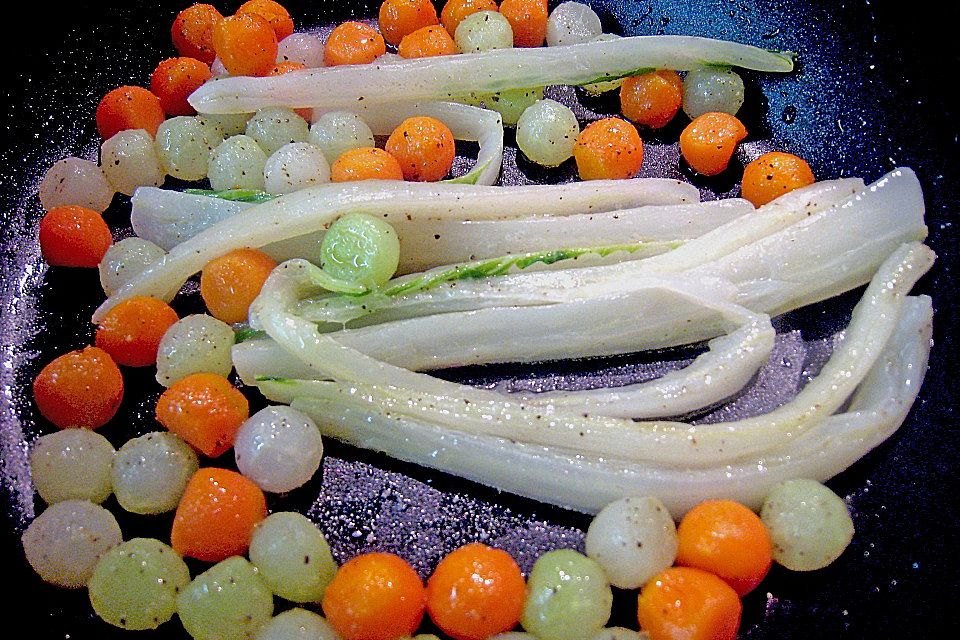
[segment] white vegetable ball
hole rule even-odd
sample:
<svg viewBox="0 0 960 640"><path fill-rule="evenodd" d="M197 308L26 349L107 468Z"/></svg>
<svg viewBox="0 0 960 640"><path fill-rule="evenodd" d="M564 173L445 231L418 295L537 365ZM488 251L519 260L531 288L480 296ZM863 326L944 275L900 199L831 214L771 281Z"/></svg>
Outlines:
<svg viewBox="0 0 960 640"><path fill-rule="evenodd" d="M517 145L531 161L541 165L550 167L559 165L573 155L573 149L580 131L579 124L571 109L565 105L550 99L545 99L537 102L525 110L518 120L516 134Z"/></svg>
<svg viewBox="0 0 960 640"><path fill-rule="evenodd" d="M696 69L687 73L683 80L682 97L682 107L685 113L692 119L709 112L721 112L735 115L743 105L745 93L743 80L737 73L731 70L711 69Z"/></svg>
<svg viewBox="0 0 960 640"><path fill-rule="evenodd" d="M211 125L217 128L224 139L245 133L247 123L253 114L249 113L243 114L200 114L197 116L204 124Z"/></svg>
<svg viewBox="0 0 960 640"><path fill-rule="evenodd" d="M194 181L206 178L210 153L224 141L223 135L214 123L197 117L180 116L168 119L158 128L156 142L159 158L164 169L169 175L185 180Z"/></svg>
<svg viewBox="0 0 960 640"><path fill-rule="evenodd" d="M773 558L780 564L794 571L809 571L824 568L836 560L849 545L854 534L854 525L846 505L841 498L823 484L811 479L793 479L775 485L764 502L760 515L761 520L770 532L773 548Z"/></svg>
<svg viewBox="0 0 960 640"><path fill-rule="evenodd" d="M482 103L485 108L496 111L501 114L503 124L509 126L515 126L524 111L544 97L544 87L508 90L495 94L482 97Z"/></svg>
<svg viewBox="0 0 960 640"><path fill-rule="evenodd" d="M112 494L111 472L115 451L113 447L105 437L89 429L66 429L40 437L30 452L31 475L38 492L45 502L52 504L66 500L85 500L100 504Z"/></svg>
<svg viewBox="0 0 960 640"><path fill-rule="evenodd" d="M199 467L198 455L182 438L170 432L153 432L130 440L120 448L114 461L112 475L113 490L121 507L128 511L139 514L156 514L168 512L176 508L189 480Z"/></svg>
<svg viewBox="0 0 960 640"><path fill-rule="evenodd" d="M115 192L108 182L102 170L95 162L72 157L59 160L47 172L39 184L39 198L44 209L48 211L59 206L79 205L101 213L109 207Z"/></svg>
<svg viewBox="0 0 960 640"><path fill-rule="evenodd" d="M118 192L131 196L136 188L142 186L159 186L163 183L165 175L160 163L153 139L144 129L120 131L101 145L101 167L108 181Z"/></svg>
<svg viewBox="0 0 960 640"><path fill-rule="evenodd" d="M285 194L329 182L330 178L330 168L323 152L319 147L303 142L286 144L268 158L264 171L265 191L275 194Z"/></svg>
<svg viewBox="0 0 960 640"><path fill-rule="evenodd" d="M340 636L332 626L322 616L301 608L293 608L278 615L262 626L255 636L255 640L340 640Z"/></svg>
<svg viewBox="0 0 960 640"><path fill-rule="evenodd" d="M589 526L586 538L586 553L601 565L613 585L625 589L639 588L656 574L672 565L676 557L678 546L676 526L671 515L661 501L652 497L627 497L609 504L599 512Z"/></svg>
<svg viewBox="0 0 960 640"><path fill-rule="evenodd" d="M455 31L455 42L462 53L477 53L496 49L513 48L513 33L511 25L504 16L495 11L480 11L469 16L460 22Z"/></svg>
<svg viewBox="0 0 960 640"><path fill-rule="evenodd" d="M546 41L548 46L558 46L585 43L589 41L602 33L602 28L599 16L587 5L576 2L562 2L549 15L547 23Z"/></svg>
<svg viewBox="0 0 960 640"><path fill-rule="evenodd" d="M327 541L315 524L303 515L295 512L278 512L269 516L255 527L249 550L250 559L257 568L261 576L274 593L288 600L299 603L320 602L338 567L333 558Z"/></svg>
<svg viewBox="0 0 960 640"><path fill-rule="evenodd" d="M156 379L161 385L168 387L178 380L196 373L214 373L226 377L232 369L231 349L235 341L234 331L229 325L206 314L194 314L180 319L167 330L160 342L158 349Z"/></svg>
<svg viewBox="0 0 960 640"><path fill-rule="evenodd" d="M312 126L309 133L309 142L321 149L328 162L332 164L345 152L356 148L376 146L374 136L368 125L356 114L349 112L330 112L322 115Z"/></svg>
<svg viewBox="0 0 960 640"><path fill-rule="evenodd" d="M254 139L264 152L269 156L288 143L308 141L309 129L307 122L299 115L287 108L267 108L259 110L247 123L246 135Z"/></svg>
<svg viewBox="0 0 960 640"><path fill-rule="evenodd" d="M78 500L68 500L52 505L32 522L21 537L27 561L44 581L64 588L81 588L86 586L101 555L122 542L122 533L113 515L107 510L88 501Z"/></svg>
<svg viewBox="0 0 960 640"><path fill-rule="evenodd" d="M208 167L208 176L213 190L244 189L263 190L263 170L268 156L254 139L245 135L238 135L227 139L212 151Z"/></svg>
<svg viewBox="0 0 960 640"><path fill-rule="evenodd" d="M315 68L324 66L324 44L322 40L313 34L305 33L294 33L281 40L278 44L277 63L288 61L301 63L308 68Z"/></svg>
<svg viewBox="0 0 960 640"><path fill-rule="evenodd" d="M290 491L301 486L311 479L320 466L323 450L319 429L309 417L291 407L279 405L264 408L249 418L240 426L234 441L235 458L239 471L252 480L264 491L279 493Z"/></svg>
<svg viewBox="0 0 960 640"><path fill-rule="evenodd" d="M112 295L121 287L132 280L163 257L165 253L163 249L151 242L137 237L130 237L113 244L107 251L99 266L100 281L104 291L108 296Z"/></svg>
<svg viewBox="0 0 960 640"><path fill-rule="evenodd" d="M592 95L598 95L620 88L624 82L624 78L619 79L583 85L583 90ZM588 42L606 42L621 39L620 35L609 33L604 33L593 38Z"/></svg>
<svg viewBox="0 0 960 640"><path fill-rule="evenodd" d="M593 636L590 640L649 640L649 635L622 627L609 627L603 629Z"/></svg>

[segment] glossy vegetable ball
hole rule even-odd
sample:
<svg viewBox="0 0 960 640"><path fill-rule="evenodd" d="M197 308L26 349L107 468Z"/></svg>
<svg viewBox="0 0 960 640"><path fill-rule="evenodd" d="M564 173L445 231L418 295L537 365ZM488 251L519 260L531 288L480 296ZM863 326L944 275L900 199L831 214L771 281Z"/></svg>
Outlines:
<svg viewBox="0 0 960 640"><path fill-rule="evenodd" d="M105 293L109 296L114 294L125 284L132 280L163 257L165 253L160 247L151 242L135 237L128 237L112 245L105 253L99 264L99 273L101 285Z"/></svg>
<svg viewBox="0 0 960 640"><path fill-rule="evenodd" d="M380 31L387 43L395 46L400 44L401 40L407 35L423 27L440 24L434 4L429 0L385 0L380 7L378 17L378 25Z"/></svg>
<svg viewBox="0 0 960 640"><path fill-rule="evenodd" d="M710 112L696 118L682 132L680 138L680 148L682 156L695 171L706 176L715 176L726 169L737 146L747 135L747 131L743 124L734 116L718 112Z"/></svg>
<svg viewBox="0 0 960 640"><path fill-rule="evenodd" d="M324 113L311 127L309 134L309 142L317 146L322 150L327 161L331 165L344 153L352 149L375 146L374 136L368 125L355 113L341 111Z"/></svg>
<svg viewBox="0 0 960 640"><path fill-rule="evenodd" d="M708 572L688 567L674 567L657 574L644 586L638 599L638 619L641 631L646 631L652 640L735 640L743 608L735 591L724 581Z"/></svg>
<svg viewBox="0 0 960 640"><path fill-rule="evenodd" d="M189 569L181 557L172 548L156 539L134 538L111 549L97 563L89 584L89 598L95 612L107 623L124 629L135 630L154 629L171 619L176 612L176 595L191 582Z"/></svg>
<svg viewBox="0 0 960 640"><path fill-rule="evenodd" d="M197 59L186 57L179 57L162 60L152 74L150 86L151 92L159 98L161 106L167 115L178 116L192 115L197 113L187 101L188 97L211 77L210 68L204 63Z"/></svg>
<svg viewBox="0 0 960 640"><path fill-rule="evenodd" d="M480 11L469 16L460 22L455 33L455 42L462 53L478 53L486 51L513 47L513 32L509 22L496 11Z"/></svg>
<svg viewBox="0 0 960 640"><path fill-rule="evenodd" d="M302 63L306 68L314 68L323 66L323 55L324 43L315 35L308 33L294 33L279 42L278 47L277 62L281 63L286 61Z"/></svg>
<svg viewBox="0 0 960 640"><path fill-rule="evenodd" d="M144 88L135 86L122 86L107 93L101 100L96 111L96 121L98 130L102 139L107 140L123 130L142 129L153 136L166 117L158 97Z"/></svg>
<svg viewBox="0 0 960 640"><path fill-rule="evenodd" d="M385 150L399 161L405 180L430 182L440 180L446 176L452 167L455 156L455 140L448 126L435 118L420 116L406 119L392 132L385 145Z"/></svg>
<svg viewBox="0 0 960 640"><path fill-rule="evenodd" d="M729 69L702 68L689 71L683 79L683 110L692 120L708 112L720 112L736 115L743 104L745 93L743 80L737 73Z"/></svg>
<svg viewBox="0 0 960 640"><path fill-rule="evenodd" d="M505 552L479 543L474 543L463 546L447 555L438 565L427 583L427 609L432 620L443 632L456 640L482 640L494 634L512 629L520 621L525 595L525 584L519 568L511 556Z"/></svg>
<svg viewBox="0 0 960 640"><path fill-rule="evenodd" d="M152 134L141 128L121 131L105 141L101 147L101 160L103 171L108 181L117 191L130 196L139 186L159 186L164 183L165 174L160 161Z"/></svg>
<svg viewBox="0 0 960 640"><path fill-rule="evenodd" d="M167 432L152 432L126 442L117 453L112 467L112 483L114 492L121 507L127 511L139 514L160 514L176 509L190 479L199 468L198 457L191 447L181 438L175 434Z"/></svg>
<svg viewBox="0 0 960 640"><path fill-rule="evenodd" d="M230 324L242 322L247 319L249 306L257 296L270 273L276 266L276 262L266 254L256 249L237 249L207 263L202 272L200 286L201 295L211 314L218 319Z"/></svg>
<svg viewBox="0 0 960 640"><path fill-rule="evenodd" d="M309 134L309 128L305 120L298 114L290 109L280 107L274 108L261 109L247 122L246 135L253 139L268 157L287 144L307 141Z"/></svg>
<svg viewBox="0 0 960 640"><path fill-rule="evenodd" d="M367 214L353 213L340 217L323 236L320 252L320 264L324 270L335 278L373 288L386 284L394 274L399 263L399 240L392 226L380 219Z"/></svg>
<svg viewBox="0 0 960 640"><path fill-rule="evenodd" d="M621 110L624 116L638 124L657 129L668 125L680 108L682 99L682 80L676 72L671 70L662 70L627 78L622 85L620 92Z"/></svg>
<svg viewBox="0 0 960 640"><path fill-rule="evenodd" d="M827 487L811 479L795 479L782 482L774 486L764 502L760 516L771 535L773 546L773 557L776 562L794 571L807 571L820 569L829 565L839 557L851 542L854 532L854 525L845 502Z"/></svg>
<svg viewBox="0 0 960 640"><path fill-rule="evenodd" d="M123 379L119 369L107 352L95 347L86 347L60 356L45 366L34 380L33 387L34 397L41 414L59 428L82 427L95 429L105 424L115 415L123 396Z"/></svg>
<svg viewBox="0 0 960 640"><path fill-rule="evenodd" d="M217 57L231 75L250 76L264 76L275 66L278 47L278 40L275 32L270 23L258 15L251 13L238 13L216 23L213 28L213 44Z"/></svg>
<svg viewBox="0 0 960 640"><path fill-rule="evenodd" d="M538 558L528 578L527 597L522 616L523 627L541 640L578 640L592 635L601 629L609 618L612 606L612 591L602 568L593 560L573 550L563 549L549 552Z"/></svg>
<svg viewBox="0 0 960 640"><path fill-rule="evenodd" d="M574 149L574 155L580 177L584 180L609 179L625 179L634 177L641 168L643 160L643 143L635 127L630 123L619 118L606 118L590 123L578 136Z"/></svg>
<svg viewBox="0 0 960 640"><path fill-rule="evenodd" d="M403 173L399 163L395 158L384 150L373 147L362 147L349 150L339 156L331 168L331 182L345 182L375 179L382 180L403 180Z"/></svg>
<svg viewBox="0 0 960 640"><path fill-rule="evenodd" d="M326 589L322 605L327 620L345 640L393 640L413 634L421 622L425 607L426 596L423 584L416 572L405 560L391 553L367 553L353 558L341 566Z"/></svg>
<svg viewBox="0 0 960 640"><path fill-rule="evenodd" d="M111 469L114 462L115 450L108 440L96 432L86 429L69 429L44 435L35 442L30 451L30 467L32 481L39 494L48 505L67 500L85 500L98 504L103 502L112 494Z"/></svg>
<svg viewBox="0 0 960 640"><path fill-rule="evenodd" d="M753 590L768 573L772 560L772 545L769 533L757 515L741 504L728 500L711 500L702 503L690 510L681 521L678 530L679 542L677 564L696 568L711 572L724 580L741 596Z"/></svg>
<svg viewBox="0 0 960 640"><path fill-rule="evenodd" d="M327 66L362 64L373 62L376 58L386 52L384 38L372 27L364 23L351 21L339 25L332 31L327 40L324 52L324 61Z"/></svg>
<svg viewBox="0 0 960 640"><path fill-rule="evenodd" d="M243 557L229 557L197 576L177 596L177 612L186 631L196 640L248 640L255 637L260 628L269 622L274 610L273 595L252 564Z"/></svg>
<svg viewBox="0 0 960 640"><path fill-rule="evenodd" d="M602 26L598 15L586 4L575 2L563 2L555 7L550 14L547 22L546 39L548 46L570 45L584 43L589 41L602 33Z"/></svg>
<svg viewBox="0 0 960 640"><path fill-rule="evenodd" d="M333 558L326 539L314 523L301 514L293 512L278 512L270 515L255 528L249 551L250 558L265 581L275 594L293 602L303 603L320 602L338 567Z"/></svg>
<svg viewBox="0 0 960 640"><path fill-rule="evenodd" d="M404 37L398 48L398 54L403 58L409 59L458 54L459 50L452 36L442 26L432 25L417 30Z"/></svg>
<svg viewBox="0 0 960 640"><path fill-rule="evenodd" d="M244 189L262 190L264 186L263 172L268 156L252 137L245 135L237 135L227 139L213 150L210 156L208 167L208 176L213 190Z"/></svg>
<svg viewBox="0 0 960 640"><path fill-rule="evenodd" d="M222 132L213 123L201 118L181 116L169 119L163 123L157 131L156 142L157 153L163 170L170 175L183 180L200 180L207 177L210 155L224 140Z"/></svg>
<svg viewBox="0 0 960 640"><path fill-rule="evenodd" d="M795 155L783 152L770 152L763 155L748 164L744 170L742 186L742 196L758 207L763 205L788 192L815 183L815 178L812 171L806 161Z"/></svg>
<svg viewBox="0 0 960 640"><path fill-rule="evenodd" d="M273 0L249 0L241 5L237 11L238 14L246 13L255 14L267 21L274 31L278 42L294 33L294 23L288 11L280 4Z"/></svg>
<svg viewBox="0 0 960 640"><path fill-rule="evenodd" d="M323 447L320 432L313 420L299 411L288 406L269 406L254 414L241 425L234 440L235 456L237 467L243 475L251 479L264 491L276 493L285 493L306 484L319 469L323 453Z"/></svg>
<svg viewBox="0 0 960 640"><path fill-rule="evenodd" d="M267 516L267 507L264 495L254 483L238 473L224 469L204 468L197 471L188 483L176 511L171 534L171 546L183 555L214 563L247 552L256 525Z"/></svg>
<svg viewBox="0 0 960 640"><path fill-rule="evenodd" d="M571 157L580 131L578 121L570 108L554 100L546 99L534 103L523 112L518 120L516 135L517 145L530 160L538 164L550 167L559 165Z"/></svg>
<svg viewBox="0 0 960 640"><path fill-rule="evenodd" d="M485 108L496 111L501 114L503 124L509 126L515 126L526 109L543 99L544 93L544 87L538 87L527 89L513 89L482 97L482 103Z"/></svg>
<svg viewBox="0 0 960 640"><path fill-rule="evenodd" d="M257 633L254 640L340 640L339 636L334 629L322 616L302 608L293 608L279 614L264 624Z"/></svg>
<svg viewBox="0 0 960 640"><path fill-rule="evenodd" d="M157 353L157 381L166 388L176 381L196 373L213 373L224 377L228 376L233 367L231 353L235 340L235 334L231 327L223 322L205 314L194 314L181 319L169 328L161 339Z"/></svg>
<svg viewBox="0 0 960 640"><path fill-rule="evenodd" d="M512 29L514 47L539 47L545 43L547 27L548 11L546 0L503 0L498 10L509 23Z"/></svg>
<svg viewBox="0 0 960 640"><path fill-rule="evenodd" d="M106 179L100 167L94 162L77 158L66 158L56 162L46 173L40 183L38 193L41 204L46 211L63 206L80 206L101 213L109 207L115 192Z"/></svg>
<svg viewBox="0 0 960 640"><path fill-rule="evenodd" d="M207 457L219 457L231 447L237 430L249 414L249 406L245 397L224 377L209 373L197 373L176 381L159 398L156 408L157 419L165 428L181 437Z"/></svg>
<svg viewBox="0 0 960 640"><path fill-rule="evenodd" d="M177 51L183 56L195 58L207 64L212 64L216 55L213 42L213 27L224 18L216 8L209 4L194 4L178 14L171 28L171 35Z"/></svg>
<svg viewBox="0 0 960 640"><path fill-rule="evenodd" d="M122 541L122 533L113 515L102 507L83 500L66 500L52 505L33 520L22 535L21 540L28 563L45 582L64 588L82 588L88 584L99 557Z"/></svg>
<svg viewBox="0 0 960 640"><path fill-rule="evenodd" d="M284 145L269 157L264 169L264 181L265 189L268 193L285 194L326 183L330 181L330 168L321 148L305 142L295 142Z"/></svg>
<svg viewBox="0 0 960 640"><path fill-rule="evenodd" d="M52 208L40 222L39 239L42 256L52 266L86 267L97 267L113 243L112 235L101 215L95 211L80 206L70 205Z"/></svg>
<svg viewBox="0 0 960 640"><path fill-rule="evenodd" d="M496 11L498 10L495 0L447 0L442 9L441 14L441 22L444 27L450 36L455 36L457 29L461 22L471 15L478 12L485 11Z"/></svg>
<svg viewBox="0 0 960 640"><path fill-rule="evenodd" d="M244 134L248 120L253 114L248 113L244 114L202 114L197 116L199 120L206 125L212 126L219 130L224 139L233 136Z"/></svg>
<svg viewBox="0 0 960 640"><path fill-rule="evenodd" d="M109 353L116 363L124 366L139 367L152 365L156 362L158 346L165 332L179 319L175 311L166 303L158 299L145 296L133 296L122 301L108 311L100 322L96 334L96 346Z"/></svg>

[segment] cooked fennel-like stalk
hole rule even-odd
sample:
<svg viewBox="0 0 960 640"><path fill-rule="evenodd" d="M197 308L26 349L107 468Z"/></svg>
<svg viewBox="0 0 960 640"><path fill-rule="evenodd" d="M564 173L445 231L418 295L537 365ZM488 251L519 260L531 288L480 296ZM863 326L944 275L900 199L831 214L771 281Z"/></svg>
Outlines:
<svg viewBox="0 0 960 640"><path fill-rule="evenodd" d="M552 85L582 85L634 75L638 70L661 69L690 70L707 66L734 66L765 72L789 72L793 70L793 55L727 41L685 36L635 36L608 41L532 49L505 49L476 53L407 60L387 65L377 64L309 69L270 78L230 77L207 82L189 97L190 104L200 113L245 113L272 106L286 106L296 108L353 109L362 104L387 103L405 100L420 101L445 100L473 93L495 93L507 90Z"/></svg>

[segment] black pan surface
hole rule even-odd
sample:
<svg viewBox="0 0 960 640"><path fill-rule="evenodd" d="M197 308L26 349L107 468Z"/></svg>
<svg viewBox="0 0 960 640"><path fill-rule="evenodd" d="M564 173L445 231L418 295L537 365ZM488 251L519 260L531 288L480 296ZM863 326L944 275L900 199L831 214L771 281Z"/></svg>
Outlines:
<svg viewBox="0 0 960 640"><path fill-rule="evenodd" d="M609 29L626 35L667 33L720 37L800 53L799 71L784 78L748 76L748 103L742 116L750 132L745 154L778 147L807 157L819 179L859 175L871 181L898 164L915 168L925 188L931 244L941 258L918 289L933 296L936 312L932 365L919 399L903 428L890 440L829 484L851 504L857 531L852 545L833 567L809 574L793 574L776 567L761 587L745 598L742 638L810 638L954 637L958 630L958 454L956 385L957 245L955 210L960 201L957 111L949 94L960 64L950 33L959 12L928 0L913 3L752 0L597 0L592 3ZM157 61L175 55L167 31L182 2L104 2L5 8L4 79L0 84L0 247L2 254L0 345L0 557L9 589L0 605L19 632L38 638L86 639L132 637L97 620L83 592L60 592L41 583L26 566L17 537L43 503L33 495L26 463L27 444L52 428L36 415L28 386L42 364L93 339L89 316L99 300L95 273L43 268L35 238L41 211L35 195L38 178L57 159L70 155L94 157L99 142L92 117L100 96L118 84L146 84ZM543 550L581 544L588 518L330 442L322 478L270 504L274 509L301 509L319 522L341 561L364 549L399 551L426 574L446 550L477 539L510 550L526 570ZM474 368L447 372L444 376L482 384L505 379L528 385L597 378L635 379L651 373L650 356L626 356L572 363ZM156 429L151 410L160 390L147 371L125 370L128 393L118 418L101 431L118 447L128 437ZM807 357L846 321L855 293L779 319L778 328L790 341L807 341ZM373 2L286 1L299 27L315 27L352 17L375 16ZM676 163L676 142L683 118L649 140L646 174L690 178ZM171 517L130 517L115 509L126 536L167 536ZM543 175L509 156L507 181L567 179L569 170ZM698 184L706 197L733 195L738 174L736 166L728 176ZM118 197L106 218L118 238L128 233L129 202ZM612 622L635 628L635 594L620 593ZM186 637L175 621L142 636L160 639ZM181 315L199 309L195 295L175 304ZM597 100L586 107L599 112L612 106ZM214 3L226 14L235 4ZM663 357L681 359L690 354L680 351Z"/></svg>

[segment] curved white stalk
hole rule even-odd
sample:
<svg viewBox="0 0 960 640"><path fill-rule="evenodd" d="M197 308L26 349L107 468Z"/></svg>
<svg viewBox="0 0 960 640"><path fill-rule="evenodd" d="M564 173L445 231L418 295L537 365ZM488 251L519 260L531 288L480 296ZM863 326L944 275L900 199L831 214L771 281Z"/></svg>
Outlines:
<svg viewBox="0 0 960 640"><path fill-rule="evenodd" d="M190 96L189 102L200 113L247 113L269 106L286 106L295 108L354 109L359 105L384 102L442 100L472 93L496 93L504 90L562 84L579 85L634 75L641 70L663 69L688 70L712 65L735 66L764 72L790 72L793 68L793 56L733 42L686 36L633 36L610 41L531 49L503 49L478 53L406 60L395 63L316 68L265 78L235 77L214 80L203 85Z"/></svg>
<svg viewBox="0 0 960 640"><path fill-rule="evenodd" d="M247 247L257 248L324 230L345 212L362 212L384 217L389 223L407 219L505 219L550 210L560 215L627 208L651 204L681 203L697 200L700 193L692 185L668 179L635 179L573 183L563 185L503 187L452 184L426 184L386 181L370 181L319 186L289 194L252 207L219 222L171 250L166 256L116 292L93 314L95 322L120 301L134 295L154 296L163 299L171 298L187 279L201 270L207 262L232 250Z"/></svg>

